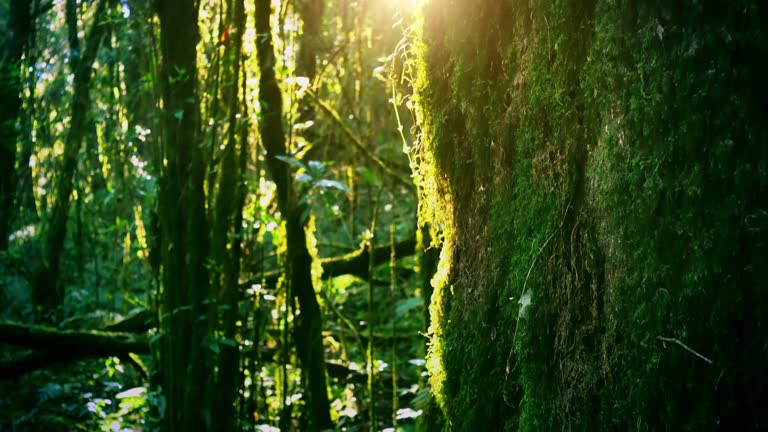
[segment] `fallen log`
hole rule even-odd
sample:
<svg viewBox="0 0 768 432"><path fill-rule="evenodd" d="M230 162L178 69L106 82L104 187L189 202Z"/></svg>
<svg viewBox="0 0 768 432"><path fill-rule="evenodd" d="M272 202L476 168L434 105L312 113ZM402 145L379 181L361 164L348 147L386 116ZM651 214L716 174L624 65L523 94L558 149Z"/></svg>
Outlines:
<svg viewBox="0 0 768 432"><path fill-rule="evenodd" d="M134 363L131 354L150 354L150 334L100 331L62 330L36 325L27 325L7 322L0 324L0 344L9 344L33 349L14 358L0 361L0 380L10 379L48 366L81 360L114 356L122 358L125 362ZM343 363L326 360L331 378L344 379L353 377L364 382L365 375L348 367ZM259 356L262 360L275 357L276 351L267 349ZM136 368L146 378L146 369L139 363Z"/></svg>
<svg viewBox="0 0 768 432"><path fill-rule="evenodd" d="M36 325L27 325L6 322L0 324L0 343L29 348L33 350L18 357L0 362L0 379L6 379L24 374L50 365L91 358L97 358L114 356L125 357L132 353L137 354L149 354L149 334L97 331L71 330L59 330L48 327Z"/></svg>
<svg viewBox="0 0 768 432"><path fill-rule="evenodd" d="M56 350L63 349L93 352L127 353L134 352L146 352L148 348L148 335L144 334L83 330L61 330L39 325L28 325L5 322L0 324L0 343L15 345L36 349Z"/></svg>

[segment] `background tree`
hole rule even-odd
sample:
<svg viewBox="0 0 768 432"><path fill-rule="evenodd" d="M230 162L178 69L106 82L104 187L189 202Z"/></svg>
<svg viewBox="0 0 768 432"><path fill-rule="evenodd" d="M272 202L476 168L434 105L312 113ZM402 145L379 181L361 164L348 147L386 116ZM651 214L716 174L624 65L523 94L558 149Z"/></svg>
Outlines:
<svg viewBox="0 0 768 432"><path fill-rule="evenodd" d="M392 113L392 104L406 111L408 84L394 77L407 60L402 30L410 21L410 13L391 0L263 3L216 0L174 5L167 2L76 0L33 5L34 31L20 65L21 107L15 141L18 215L10 224L9 248L0 258L2 318L18 322L0 325L0 429L67 430L74 424L91 429L132 428L185 428L224 430L275 427L298 430L340 428L412 430L429 398L423 382L423 283L430 273L415 260L416 198L403 148L411 148L410 118ZM271 43L272 63L260 63L261 45ZM32 302L33 286L49 289L50 295L37 295L39 309ZM45 270L54 255L58 256L58 275ZM87 51L96 30L102 34L97 48ZM87 86L74 72L75 61L87 77ZM263 102L277 96L283 107Z"/></svg>
<svg viewBox="0 0 768 432"><path fill-rule="evenodd" d="M90 83L92 75L92 67L106 32L106 24L107 4L106 0L98 2L93 17L93 23L85 44L81 51L78 33L78 17L74 0L70 0L65 6L70 48L69 64L72 69L74 86L69 129L65 138L61 164L57 173L57 181L52 212L46 230L45 259L35 271L32 282L36 305L55 306L61 304L64 296L59 277L61 262L67 230L67 222L78 153L86 131L87 118L90 101Z"/></svg>
<svg viewBox="0 0 768 432"><path fill-rule="evenodd" d="M15 192L15 166L21 104L22 83L21 78L21 64L25 46L31 35L32 20L30 3L18 0L11 0L8 5L3 5L8 8L4 28L5 38L0 45L0 98L4 101L0 109L0 247L0 251L7 249L11 218L14 213L13 204Z"/></svg>

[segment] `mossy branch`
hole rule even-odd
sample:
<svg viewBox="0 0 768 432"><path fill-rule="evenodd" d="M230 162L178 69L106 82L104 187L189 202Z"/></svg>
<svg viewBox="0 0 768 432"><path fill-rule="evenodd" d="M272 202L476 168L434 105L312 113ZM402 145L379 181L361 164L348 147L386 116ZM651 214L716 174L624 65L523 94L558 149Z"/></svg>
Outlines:
<svg viewBox="0 0 768 432"><path fill-rule="evenodd" d="M97 358L111 356L127 357L130 353L141 354L149 354L149 334L143 334L84 330L60 330L43 326L5 322L0 324L0 343L15 345L30 348L34 350L16 358L0 362L0 379L6 379L24 374L53 364L62 363L90 358Z"/></svg>
<svg viewBox="0 0 768 432"><path fill-rule="evenodd" d="M106 351L112 353L147 352L148 336L140 334L83 330L59 330L44 326L19 324L17 323L5 322L0 324L0 343L4 343L36 349L54 350L59 349L67 350Z"/></svg>
<svg viewBox="0 0 768 432"><path fill-rule="evenodd" d="M344 275L351 275L356 276L362 279L367 279L369 275L369 270L368 266L370 258L370 253L367 247L363 247L355 251L337 257L321 258L320 262L323 268L323 279ZM414 254L416 245L415 237L396 242L395 247L395 255L397 260ZM262 278L249 280L240 284L241 287L246 287L263 282L266 287L275 287L281 274L279 271L265 272ZM374 265L381 264L389 259L390 249L390 245L373 248L373 257Z"/></svg>

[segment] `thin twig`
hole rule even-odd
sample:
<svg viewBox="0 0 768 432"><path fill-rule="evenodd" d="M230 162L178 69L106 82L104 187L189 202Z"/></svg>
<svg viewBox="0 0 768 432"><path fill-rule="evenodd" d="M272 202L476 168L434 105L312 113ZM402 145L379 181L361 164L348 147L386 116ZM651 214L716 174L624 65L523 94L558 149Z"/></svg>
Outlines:
<svg viewBox="0 0 768 432"><path fill-rule="evenodd" d="M565 221L565 217L570 209L570 201L561 220L561 222L557 229L553 231L539 249L534 258L527 272L523 287L519 298L521 299L525 294L527 290L527 284L532 271L539 257L544 249L554 236L562 227ZM513 346L516 338L517 330L517 324L515 328L515 333L513 337ZM518 318L518 324L519 322L519 316Z"/></svg>
<svg viewBox="0 0 768 432"><path fill-rule="evenodd" d="M697 352L678 339L674 338L670 338L659 336L657 336L657 340L658 339L664 342L676 343L677 344L689 352L711 365L714 364L712 360Z"/></svg>
<svg viewBox="0 0 768 432"><path fill-rule="evenodd" d="M569 201L558 227L550 235L538 250L527 272L523 287L520 296L520 300L524 296L527 290L527 284L532 271L539 257L544 249L554 236L563 226L565 222L565 219L571 207L571 203ZM517 332L521 316L520 313L517 318L511 346L506 362L506 376L508 377L510 370L510 361L514 350Z"/></svg>

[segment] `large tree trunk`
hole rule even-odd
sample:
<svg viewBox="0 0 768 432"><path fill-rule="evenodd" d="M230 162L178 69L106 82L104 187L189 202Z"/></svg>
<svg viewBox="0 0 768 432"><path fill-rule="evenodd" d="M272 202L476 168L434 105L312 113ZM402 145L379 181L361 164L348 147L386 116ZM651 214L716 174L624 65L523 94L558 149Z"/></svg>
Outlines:
<svg viewBox="0 0 768 432"><path fill-rule="evenodd" d="M160 80L163 86L163 166L160 180L159 211L162 239L162 288L160 320L163 335L159 353L160 381L166 401L166 413L163 422L163 430L205 430L211 427L211 409L205 406L207 387L206 369L211 350L201 347L201 341L206 341L208 326L203 302L209 291L208 275L206 264L208 253L208 226L205 211L205 198L203 188L205 165L199 142L199 103L196 90L197 80L196 47L198 40L198 6L195 0L160 0L157 4L160 21L162 63Z"/></svg>
<svg viewBox="0 0 768 432"><path fill-rule="evenodd" d="M6 38L0 46L0 102L0 159L0 251L7 250L11 218L14 213L13 205L16 184L14 167L16 159L16 151L19 129L18 124L21 107L22 84L20 79L22 55L26 43L30 36L32 21L29 1L21 0L11 0L6 26Z"/></svg>
<svg viewBox="0 0 768 432"><path fill-rule="evenodd" d="M444 247L432 299L430 365L431 385L452 430L758 430L768 427L768 415L756 401L764 400L767 362L768 272L768 131L766 119L768 35L763 27L768 9L762 2L510 1L493 0L444 2L432 0L425 5L418 49L419 76L415 84L424 134L418 157L424 221L441 228Z"/></svg>
<svg viewBox="0 0 768 432"><path fill-rule="evenodd" d="M277 190L278 206L285 222L288 262L289 282L293 296L298 300L300 310L295 330L295 339L297 351L307 383L308 405L311 431L332 428L322 339L322 320L318 302L315 294L311 273L312 258L307 248L304 224L301 218L304 207L298 203L288 165L278 158L286 155L285 135L282 124L282 98L275 74L275 59L271 36L257 38L257 45L260 74L260 94L261 114L260 131L267 154L267 164ZM270 22L271 6L269 0L257 0L255 11L256 32L262 35L272 35Z"/></svg>

